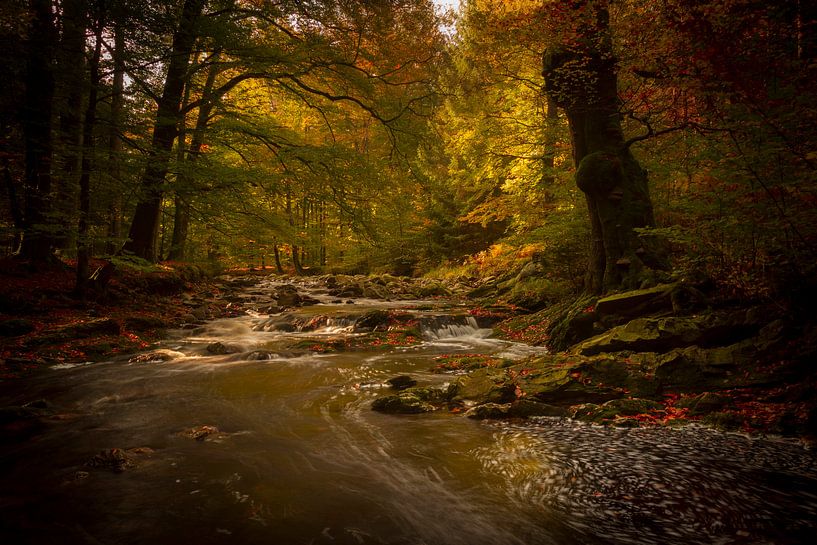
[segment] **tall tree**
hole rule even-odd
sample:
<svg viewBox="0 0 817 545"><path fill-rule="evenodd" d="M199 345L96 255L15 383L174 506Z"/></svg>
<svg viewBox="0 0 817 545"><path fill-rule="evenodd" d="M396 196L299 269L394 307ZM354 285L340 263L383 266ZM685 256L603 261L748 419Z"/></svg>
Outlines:
<svg viewBox="0 0 817 545"><path fill-rule="evenodd" d="M159 98L148 162L140 183L141 192L129 231L128 241L122 250L152 261L157 258L155 244L160 221L165 179L171 162L173 143L177 134L183 92L190 58L197 35L195 31L207 0L185 0L178 26L173 36L171 52L162 93Z"/></svg>
<svg viewBox="0 0 817 545"><path fill-rule="evenodd" d="M661 244L637 234L636 229L655 226L653 210L648 188L647 174L629 150L633 142L625 140L621 119L616 60L613 51L607 0L578 0L565 4L559 3L556 8L568 24L562 43L549 47L543 57L543 73L549 98L565 110L570 127L573 157L576 168L576 183L585 196L591 224L590 261L586 287L597 293L623 287L635 288L643 281L645 270L665 267Z"/></svg>
<svg viewBox="0 0 817 545"><path fill-rule="evenodd" d="M37 262L45 262L51 258L53 233L48 229L48 216L51 206L53 144L51 130L51 119L54 90L53 64L57 34L54 24L53 7L51 0L29 0L29 7L31 20L27 46L28 51L25 101L22 121L25 147L25 233L20 252L22 256Z"/></svg>

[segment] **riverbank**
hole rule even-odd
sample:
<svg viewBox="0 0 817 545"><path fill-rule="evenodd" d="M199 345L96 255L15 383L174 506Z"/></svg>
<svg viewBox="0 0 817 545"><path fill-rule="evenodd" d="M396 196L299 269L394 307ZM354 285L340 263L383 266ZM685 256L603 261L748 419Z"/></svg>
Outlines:
<svg viewBox="0 0 817 545"><path fill-rule="evenodd" d="M440 356L433 372L451 375L451 386L441 391L399 380L393 386L400 391L381 396L373 408L390 413L413 413L446 410L479 419L560 416L615 427L673 426L695 421L724 430L814 437L817 433L817 377L813 363L817 352L817 325L778 306L717 300L693 286L679 282L602 298L584 298L551 306L539 312L525 313L491 299L475 300L465 296L474 286L400 277L327 275L307 278L282 277L272 288L256 289L257 282L270 278L269 271L234 271L215 278L194 267L119 268L104 292L82 300L72 297L73 271L67 267L34 273L21 264L5 267L0 294L0 378L13 380L40 366L99 361L126 354L147 351L165 337L168 329L197 329L208 320L252 313L275 316L272 329L306 331L327 327L326 317L319 313L294 323L287 309L314 305L320 301L308 295L309 289L319 289L328 303L352 305L354 299L439 301L439 308L450 307L453 300L484 326L494 326L497 337L549 348L549 354L513 361L479 353ZM423 337L409 314L384 310L355 317L355 331L366 336L311 339L296 348L319 353L416 345ZM213 346L213 354L230 350L227 346Z"/></svg>
<svg viewBox="0 0 817 545"><path fill-rule="evenodd" d="M817 350L817 323L779 305L719 300L687 283L677 282L600 298L588 297L555 305L539 312L516 315L495 325L498 337L549 347L551 353L516 362L474 357L463 365L441 370L458 376L444 393L409 389L378 402L377 408L390 412L417 412L444 407L477 419L548 417L559 416L612 427L677 426L695 422L726 431L797 436L813 441L817 433L817 370L814 365Z"/></svg>
<svg viewBox="0 0 817 545"><path fill-rule="evenodd" d="M169 329L194 329L213 319L238 316L250 312L278 314L292 308L313 305L319 302L297 289L300 284L318 282L336 303L352 302L350 298L364 298L380 300L404 300L408 299L447 300L466 290L468 286L444 286L440 281L394 277L389 275L371 276L330 275L318 279L281 276L281 283L273 291L252 289L261 280L275 277L270 270L231 270L220 274L185 265L160 265L149 268L119 265L103 291L92 291L84 299L73 295L74 271L68 264L58 264L46 270L31 271L25 262L6 260L2 263L0 279L0 379L15 379L40 366L102 361L117 356L146 350L165 338ZM400 317L384 314L368 317L371 334L365 343L372 347L418 342L418 337L408 322ZM317 351L336 350L344 346L328 343L310 345ZM319 317L310 324L290 324L286 327L313 328L321 326Z"/></svg>

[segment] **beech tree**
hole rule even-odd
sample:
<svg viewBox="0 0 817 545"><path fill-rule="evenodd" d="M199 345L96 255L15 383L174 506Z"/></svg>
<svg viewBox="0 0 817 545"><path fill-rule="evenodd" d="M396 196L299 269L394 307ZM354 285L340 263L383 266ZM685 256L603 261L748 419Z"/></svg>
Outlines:
<svg viewBox="0 0 817 545"><path fill-rule="evenodd" d="M558 7L564 11L570 39L549 47L543 57L543 73L549 98L565 110L570 128L577 186L584 192L591 222L590 261L586 286L595 293L620 288L637 288L645 278L645 270L667 267L660 243L639 235L635 229L656 226L646 173L629 149L635 140L626 140L622 129L616 61L613 51L607 3L603 1L575 1Z"/></svg>

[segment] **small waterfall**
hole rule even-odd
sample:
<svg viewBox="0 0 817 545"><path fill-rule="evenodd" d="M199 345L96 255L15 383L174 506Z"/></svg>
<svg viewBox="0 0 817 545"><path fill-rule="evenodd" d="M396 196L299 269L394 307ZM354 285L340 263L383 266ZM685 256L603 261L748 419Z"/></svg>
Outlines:
<svg viewBox="0 0 817 545"><path fill-rule="evenodd" d="M483 338L487 337L492 333L491 329L480 327L474 316L435 316L430 321L421 320L423 334L427 339L432 340L467 337L472 337Z"/></svg>

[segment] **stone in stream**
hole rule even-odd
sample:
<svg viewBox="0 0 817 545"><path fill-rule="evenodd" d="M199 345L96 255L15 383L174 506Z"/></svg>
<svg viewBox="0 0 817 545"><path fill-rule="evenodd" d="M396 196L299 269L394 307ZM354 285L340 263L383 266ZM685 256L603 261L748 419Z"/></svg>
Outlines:
<svg viewBox="0 0 817 545"><path fill-rule="evenodd" d="M387 328L390 322L391 317L389 312L384 310L371 310L362 315L355 321L354 328L355 332L363 332L383 330Z"/></svg>
<svg viewBox="0 0 817 545"><path fill-rule="evenodd" d="M386 396L375 399L372 404L372 409L376 411L392 414L416 414L435 411L437 409L432 405L426 402L417 395L410 392L404 392L399 394Z"/></svg>
<svg viewBox="0 0 817 545"><path fill-rule="evenodd" d="M208 345L206 349L208 353L215 355L221 355L232 354L237 353L242 351L241 348L234 345L229 344L225 344L217 341L212 343Z"/></svg>
<svg viewBox="0 0 817 545"><path fill-rule="evenodd" d="M129 449L115 448L104 450L90 458L85 464L87 467L103 469L108 469L116 473L120 473L136 466L138 456L153 454L153 449L146 447L138 447ZM86 474L83 478L88 476Z"/></svg>
<svg viewBox="0 0 817 545"><path fill-rule="evenodd" d="M153 351L133 356L127 361L130 363L153 363L169 361L185 357L185 354L177 351L166 349L158 349Z"/></svg>
<svg viewBox="0 0 817 545"><path fill-rule="evenodd" d="M407 375L401 375L387 380L387 382L393 389L398 390L404 390L417 385L417 381Z"/></svg>
<svg viewBox="0 0 817 545"><path fill-rule="evenodd" d="M226 436L226 434L220 432L220 431L216 426L208 425L202 425L179 432L175 435L182 437L195 440L201 442Z"/></svg>
<svg viewBox="0 0 817 545"><path fill-rule="evenodd" d="M376 411L393 414L415 414L435 411L438 407L451 401L456 390L455 385L446 388L426 387L413 387L403 390L397 394L389 395L375 399L372 404L372 409Z"/></svg>

